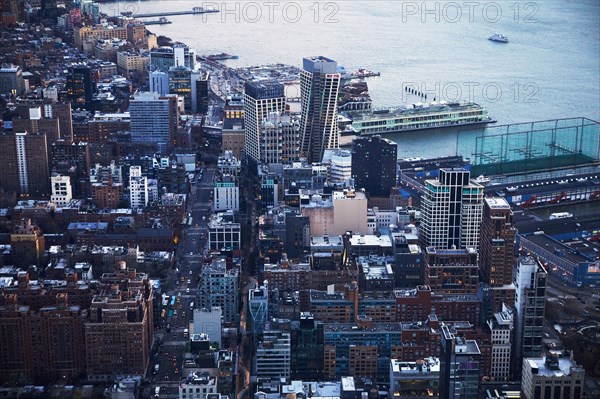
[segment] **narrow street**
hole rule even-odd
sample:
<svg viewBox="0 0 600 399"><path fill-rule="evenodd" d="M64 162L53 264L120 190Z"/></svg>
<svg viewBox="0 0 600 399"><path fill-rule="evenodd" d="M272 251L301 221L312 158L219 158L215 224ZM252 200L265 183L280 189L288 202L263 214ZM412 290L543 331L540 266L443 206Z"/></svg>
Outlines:
<svg viewBox="0 0 600 399"><path fill-rule="evenodd" d="M215 166L208 166L195 174L186 206L186 215L192 217L192 224L183 230L181 240L176 251L176 257L175 268L164 283L163 288L163 293L169 296L169 303L159 324L160 328L154 332L159 346L154 352L148 367L147 376L151 380L151 385L147 386L142 394L144 398L154 397L155 387L160 386L160 398L179 398L179 384L182 377L183 358L188 337L185 332L193 318L192 304L196 302L197 290L203 259L207 252L207 223L210 215L211 201L211 195L215 170Z"/></svg>

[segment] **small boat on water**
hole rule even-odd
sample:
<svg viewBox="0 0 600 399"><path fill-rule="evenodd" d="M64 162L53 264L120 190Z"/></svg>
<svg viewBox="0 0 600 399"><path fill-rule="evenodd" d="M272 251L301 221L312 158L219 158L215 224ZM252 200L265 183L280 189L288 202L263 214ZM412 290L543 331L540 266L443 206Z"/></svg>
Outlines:
<svg viewBox="0 0 600 399"><path fill-rule="evenodd" d="M500 33L495 33L489 37L488 40L495 41L495 42L508 43L508 37Z"/></svg>

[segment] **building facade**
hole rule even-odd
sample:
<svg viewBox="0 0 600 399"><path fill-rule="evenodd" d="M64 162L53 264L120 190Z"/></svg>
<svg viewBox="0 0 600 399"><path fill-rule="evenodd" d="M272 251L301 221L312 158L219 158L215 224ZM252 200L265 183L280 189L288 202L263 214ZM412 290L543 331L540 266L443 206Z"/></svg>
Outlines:
<svg viewBox="0 0 600 399"><path fill-rule="evenodd" d="M379 196L388 197L390 193L390 189L396 186L397 166L397 144L388 139L377 136L372 136L368 137L359 137L352 142L352 177L355 182L355 188L359 189L363 189L372 196Z"/></svg>
<svg viewBox="0 0 600 399"><path fill-rule="evenodd" d="M160 151L164 153L174 145L175 136L176 114L169 98L161 97L156 93L143 92L138 94L130 102L129 108L131 121L131 141L135 143L155 143Z"/></svg>
<svg viewBox="0 0 600 399"><path fill-rule="evenodd" d="M481 352L475 340L469 340L455 335L449 330L448 326L442 325L440 363L440 399L479 399L479 373Z"/></svg>
<svg viewBox="0 0 600 399"><path fill-rule="evenodd" d="M522 364L522 359L526 357L538 357L542 352L542 344L546 294L547 272L539 260L529 257L519 257L515 280L515 314L514 365L514 375L519 375Z"/></svg>
<svg viewBox="0 0 600 399"><path fill-rule="evenodd" d="M48 198L50 194L50 179L49 172L47 139L45 134L35 134L23 132L0 134L0 157L3 161L3 165L0 169L0 185L5 191L14 192L18 195L39 198Z"/></svg>
<svg viewBox="0 0 600 399"><path fill-rule="evenodd" d="M300 133L301 137L300 155L307 158L309 162L321 162L324 154L325 149L338 148L339 144L339 136L337 116L337 105L340 82L340 75L337 71L337 62L322 56L303 58L303 69L300 76L301 80L301 104L302 112Z"/></svg>
<svg viewBox="0 0 600 399"><path fill-rule="evenodd" d="M470 172L462 168L440 169L438 180L426 180L421 205L421 240L424 246L432 246L439 249L464 248L470 247L477 249L479 238L483 204L483 186L470 181Z"/></svg>
<svg viewBox="0 0 600 399"><path fill-rule="evenodd" d="M244 122L245 134L244 151L247 156L255 162L265 162L267 158L265 151L271 148L270 139L265 139L263 128L263 121L267 119L272 112L281 113L285 110L285 98L283 85L277 82L266 81L262 82L248 82L245 84L244 101ZM277 132L270 131L270 137L274 134L277 136Z"/></svg>

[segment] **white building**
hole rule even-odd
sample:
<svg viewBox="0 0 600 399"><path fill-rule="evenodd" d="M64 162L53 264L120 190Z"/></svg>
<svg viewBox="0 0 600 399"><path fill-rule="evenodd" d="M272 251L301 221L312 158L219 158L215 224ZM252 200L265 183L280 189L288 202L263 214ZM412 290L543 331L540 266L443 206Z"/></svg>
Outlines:
<svg viewBox="0 0 600 399"><path fill-rule="evenodd" d="M344 182L350 180L352 177L352 156L351 151L345 150L334 150L331 154L331 158L329 164L329 179L333 182Z"/></svg>
<svg viewBox="0 0 600 399"><path fill-rule="evenodd" d="M51 196L51 202L55 203L59 207L65 206L71 201L72 197L72 187L68 176L57 175L51 177L51 187L52 191Z"/></svg>
<svg viewBox="0 0 600 399"><path fill-rule="evenodd" d="M148 181L146 177L141 174L141 166L131 166L130 169L129 186L130 194L130 205L132 209L136 209L144 207L148 204L149 198Z"/></svg>
<svg viewBox="0 0 600 399"><path fill-rule="evenodd" d="M214 306L209 308L196 308L193 312L193 321L190 327L190 336L196 334L207 334L210 342L217 342L220 348L221 346L222 332L222 319L223 317L221 308L218 306Z"/></svg>
<svg viewBox="0 0 600 399"><path fill-rule="evenodd" d="M373 210L375 216L376 224L376 229L380 231L387 231L390 225L398 225L399 220L398 211L396 210L380 210L376 206Z"/></svg>
<svg viewBox="0 0 600 399"><path fill-rule="evenodd" d="M213 194L213 211L226 211L230 210L235 211L239 211L239 187L233 176L225 175L220 180L214 183Z"/></svg>
<svg viewBox="0 0 600 399"><path fill-rule="evenodd" d="M209 374L208 372L193 371L179 383L179 399L207 399L207 395L217 393L217 379Z"/></svg>
<svg viewBox="0 0 600 399"><path fill-rule="evenodd" d="M280 379L282 378L289 379L291 371L291 341L289 332L273 330L266 328L264 332L262 341L258 345L254 359L254 375L258 378L275 378Z"/></svg>
<svg viewBox="0 0 600 399"><path fill-rule="evenodd" d="M504 311L494 314L494 319L488 320L488 326L491 332L492 351L491 368L491 374L489 377L494 381L508 381L510 377L512 342L512 336L513 324L512 315L506 308Z"/></svg>
<svg viewBox="0 0 600 399"><path fill-rule="evenodd" d="M77 273L78 277L83 281L89 281L93 280L92 264L91 264L87 262L79 262L75 264L74 268Z"/></svg>
<svg viewBox="0 0 600 399"><path fill-rule="evenodd" d="M579 366L569 357L560 357L560 355L551 353L545 357L525 358L523 362L521 385L521 398L528 399L542 398L547 399L582 399L583 395L585 378L585 370Z"/></svg>
<svg viewBox="0 0 600 399"><path fill-rule="evenodd" d="M159 71L150 71L149 74L149 78L150 92L155 93L162 95L169 94L169 77L167 72Z"/></svg>
<svg viewBox="0 0 600 399"><path fill-rule="evenodd" d="M479 234L483 208L483 187L470 179L470 172L461 168L442 168L437 180L426 180L421 206L421 237L425 246L433 246L439 249L466 248L478 248Z"/></svg>

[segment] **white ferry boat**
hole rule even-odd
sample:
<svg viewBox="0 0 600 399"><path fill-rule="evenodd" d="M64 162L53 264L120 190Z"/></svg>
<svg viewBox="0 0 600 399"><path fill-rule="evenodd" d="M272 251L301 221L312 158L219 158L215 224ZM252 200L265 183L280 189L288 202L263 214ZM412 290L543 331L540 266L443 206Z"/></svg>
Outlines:
<svg viewBox="0 0 600 399"><path fill-rule="evenodd" d="M497 122L488 116L487 110L483 106L471 102L462 104L458 103L449 103L442 101L438 103L424 104L418 103L408 107L388 110L377 110L366 113L349 113L345 115L351 120L351 124L346 128L356 134L365 135L370 135L429 129L470 125L479 125Z"/></svg>
<svg viewBox="0 0 600 399"><path fill-rule="evenodd" d="M508 43L508 37L507 37L504 35L499 33L495 33L489 37L488 40L505 43Z"/></svg>
<svg viewBox="0 0 600 399"><path fill-rule="evenodd" d="M568 212L560 212L556 213L551 213L548 219L550 220L563 219L568 218L572 218L573 216L574 215Z"/></svg>

